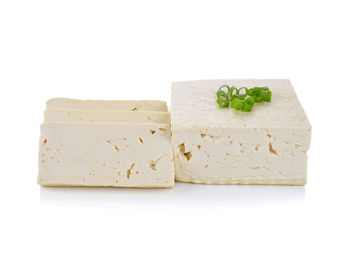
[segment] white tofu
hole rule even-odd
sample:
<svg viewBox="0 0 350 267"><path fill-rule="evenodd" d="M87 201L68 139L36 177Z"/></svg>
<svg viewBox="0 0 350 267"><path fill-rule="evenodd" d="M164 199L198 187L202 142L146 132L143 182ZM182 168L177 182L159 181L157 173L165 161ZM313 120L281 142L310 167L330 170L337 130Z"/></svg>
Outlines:
<svg viewBox="0 0 350 267"><path fill-rule="evenodd" d="M140 111L168 111L167 108L166 102L162 101L154 100L79 100L64 98L55 98L47 101L47 109L68 109L91 110L117 110Z"/></svg>
<svg viewBox="0 0 350 267"><path fill-rule="evenodd" d="M45 121L57 121L88 122L92 123L97 122L140 122L144 123L147 122L166 123L170 125L170 115L168 112L148 111L140 111L136 112L132 111L108 110L84 110L62 109L49 109L44 112Z"/></svg>
<svg viewBox="0 0 350 267"><path fill-rule="evenodd" d="M203 81L176 82L172 84L172 104L171 109L172 141L175 157L176 181L210 184L263 184L302 185L306 184L307 168L307 151L310 145L311 131L311 126L298 100L289 80L209 80ZM272 92L272 101L268 103L260 103L255 105L252 111L246 113L229 108L225 109L219 108L216 103L216 93L219 87L224 84L239 87L268 86Z"/></svg>
<svg viewBox="0 0 350 267"><path fill-rule="evenodd" d="M41 127L38 184L45 186L102 186L125 187L158 187L165 188L174 186L174 175L173 156L169 125L156 123L100 123L66 122L45 122Z"/></svg>

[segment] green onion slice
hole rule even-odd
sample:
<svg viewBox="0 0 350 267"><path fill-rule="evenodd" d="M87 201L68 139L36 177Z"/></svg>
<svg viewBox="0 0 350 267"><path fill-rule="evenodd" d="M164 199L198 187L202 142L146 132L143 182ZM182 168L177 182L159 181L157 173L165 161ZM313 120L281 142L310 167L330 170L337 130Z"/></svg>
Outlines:
<svg viewBox="0 0 350 267"><path fill-rule="evenodd" d="M271 100L272 92L270 91L265 91L262 93L263 101L267 102L271 102Z"/></svg>
<svg viewBox="0 0 350 267"><path fill-rule="evenodd" d="M237 110L241 110L244 105L244 100L242 100L237 98L235 99L231 102L231 107L237 109Z"/></svg>
<svg viewBox="0 0 350 267"><path fill-rule="evenodd" d="M229 106L230 102L226 94L224 97L222 94L217 100L217 104L222 108L225 108Z"/></svg>
<svg viewBox="0 0 350 267"><path fill-rule="evenodd" d="M246 112L250 112L252 110L253 106L254 105L250 105L245 103L243 107L242 106L242 111Z"/></svg>

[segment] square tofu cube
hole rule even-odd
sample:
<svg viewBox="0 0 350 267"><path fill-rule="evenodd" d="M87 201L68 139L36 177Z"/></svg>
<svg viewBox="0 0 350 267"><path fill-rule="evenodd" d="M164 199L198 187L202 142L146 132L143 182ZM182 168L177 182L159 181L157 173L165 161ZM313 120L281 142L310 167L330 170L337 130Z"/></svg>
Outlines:
<svg viewBox="0 0 350 267"><path fill-rule="evenodd" d="M311 126L289 80L204 80L198 81L176 82L172 84L172 102L171 109L172 141L175 158L176 181L209 184L266 184L289 185L302 185L306 184L307 168L307 151L310 145L311 131ZM272 99L270 103L262 103L256 104L251 112L238 111L232 108L219 108L216 102L216 93L219 87L225 84L237 87L269 87L272 93Z"/></svg>

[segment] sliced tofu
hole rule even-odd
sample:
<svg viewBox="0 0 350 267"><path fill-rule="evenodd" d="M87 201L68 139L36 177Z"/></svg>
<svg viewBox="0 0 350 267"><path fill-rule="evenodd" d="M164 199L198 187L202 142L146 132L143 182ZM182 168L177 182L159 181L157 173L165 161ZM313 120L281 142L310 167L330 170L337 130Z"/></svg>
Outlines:
<svg viewBox="0 0 350 267"><path fill-rule="evenodd" d="M155 100L79 100L64 98L55 98L47 101L47 109L67 109L90 110L114 110L137 111L161 111L166 112L168 111L166 103L167 102Z"/></svg>
<svg viewBox="0 0 350 267"><path fill-rule="evenodd" d="M41 127L38 183L43 186L101 186L124 187L143 187L162 188L173 187L174 181L173 150L172 152L170 128L168 124L152 123L103 123L67 122L45 122Z"/></svg>
<svg viewBox="0 0 350 267"><path fill-rule="evenodd" d="M60 121L83 122L88 122L92 123L97 122L136 122L145 123L147 122L164 123L170 124L170 115L168 112L156 111L140 111L136 112L132 111L108 110L85 110L63 109L49 109L44 112L45 121Z"/></svg>

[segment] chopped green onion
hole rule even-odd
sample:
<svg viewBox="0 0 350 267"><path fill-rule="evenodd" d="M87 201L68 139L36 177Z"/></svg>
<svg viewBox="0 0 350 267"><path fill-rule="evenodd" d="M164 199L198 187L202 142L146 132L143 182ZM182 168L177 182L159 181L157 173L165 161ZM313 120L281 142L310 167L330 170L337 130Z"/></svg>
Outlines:
<svg viewBox="0 0 350 267"><path fill-rule="evenodd" d="M222 85L219 89L218 91L222 91L223 93L227 95L227 93L228 95L230 91L230 87L227 85ZM226 91L222 89L227 89L227 92L224 92Z"/></svg>
<svg viewBox="0 0 350 267"><path fill-rule="evenodd" d="M256 90L253 88L247 90L247 94L250 96L253 96L255 94Z"/></svg>
<svg viewBox="0 0 350 267"><path fill-rule="evenodd" d="M228 94L230 100L232 97L233 92L232 88L228 88Z"/></svg>
<svg viewBox="0 0 350 267"><path fill-rule="evenodd" d="M237 110L241 110L244 105L244 100L241 100L237 98L235 99L231 102L231 107L237 109Z"/></svg>
<svg viewBox="0 0 350 267"><path fill-rule="evenodd" d="M255 97L255 100L256 103L261 103L263 100L263 96L261 95L255 95L254 99Z"/></svg>
<svg viewBox="0 0 350 267"><path fill-rule="evenodd" d="M225 108L229 106L230 102L227 96L220 96L217 100L218 105L222 108Z"/></svg>
<svg viewBox="0 0 350 267"><path fill-rule="evenodd" d="M248 97L245 101L245 105L246 104L253 106L255 103L255 97L254 96L250 96L252 97Z"/></svg>
<svg viewBox="0 0 350 267"><path fill-rule="evenodd" d="M248 104L246 102L242 108L242 111L246 112L250 112L252 110L253 106L254 105L250 105Z"/></svg>
<svg viewBox="0 0 350 267"><path fill-rule="evenodd" d="M255 87L251 88L243 87L239 88L239 89L234 86L230 87L227 85L223 85L218 89L217 94L217 102L220 107L225 108L230 106L235 109L247 112L251 111L255 103L259 103L264 101L267 102L271 102L271 98L272 94L268 87ZM226 92L222 89L227 89L227 92Z"/></svg>
<svg viewBox="0 0 350 267"><path fill-rule="evenodd" d="M264 91L262 94L263 100L266 102L271 102L271 100L272 92L270 91Z"/></svg>
<svg viewBox="0 0 350 267"><path fill-rule="evenodd" d="M236 93L237 95L238 89L235 87L233 86L228 88L228 92L230 100L234 98L235 98Z"/></svg>
<svg viewBox="0 0 350 267"><path fill-rule="evenodd" d="M220 98L222 96L226 96L227 95L223 90L219 89L217 92L217 98Z"/></svg>
<svg viewBox="0 0 350 267"><path fill-rule="evenodd" d="M235 90L235 94L238 94L239 92L238 88L237 88L233 86L230 88L232 90L232 94Z"/></svg>
<svg viewBox="0 0 350 267"><path fill-rule="evenodd" d="M237 99L244 100L246 98L247 94L240 94L236 96L239 98Z"/></svg>
<svg viewBox="0 0 350 267"><path fill-rule="evenodd" d="M238 98L238 95L237 94L233 94L231 98L231 101L234 99Z"/></svg>

